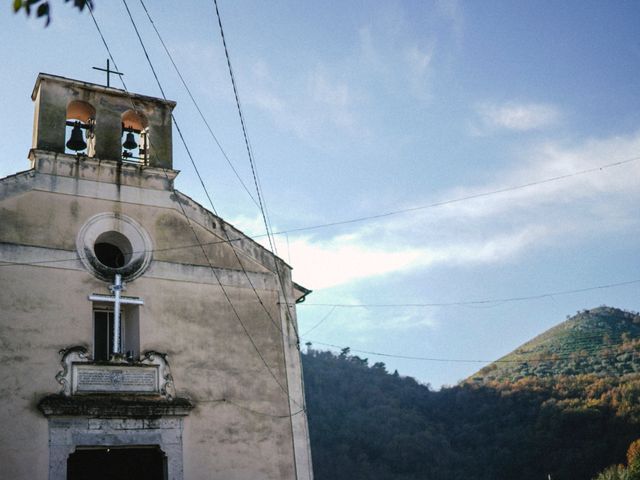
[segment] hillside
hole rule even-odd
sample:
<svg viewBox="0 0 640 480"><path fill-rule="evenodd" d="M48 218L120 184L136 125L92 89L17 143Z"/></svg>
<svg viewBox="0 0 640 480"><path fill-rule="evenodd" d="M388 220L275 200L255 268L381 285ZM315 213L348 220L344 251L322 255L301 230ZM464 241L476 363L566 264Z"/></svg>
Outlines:
<svg viewBox="0 0 640 480"><path fill-rule="evenodd" d="M604 306L581 312L536 337L505 356L485 367L467 379L475 381L508 380L513 381L529 376L544 377L562 375L595 374L599 376L619 376L640 371L640 314Z"/></svg>
<svg viewBox="0 0 640 480"><path fill-rule="evenodd" d="M558 375L531 375L513 381L503 378L485 379L435 391L411 378L388 372L384 363L369 364L367 359L351 355L347 348L339 355L310 348L303 361L315 480L469 480L538 480L550 476L554 480L588 480L609 465L623 462L628 445L640 436L640 373L616 374L630 369L610 362L596 373L582 373L576 369L584 364L587 372L595 372L599 361L576 362L573 373L567 375L565 366L555 368L549 359L550 372L564 371ZM616 309L600 308L576 316L524 345L535 355L556 352L560 363L575 352L604 352L611 348L614 358L639 339L637 315ZM621 357L620 363L629 364L630 360Z"/></svg>

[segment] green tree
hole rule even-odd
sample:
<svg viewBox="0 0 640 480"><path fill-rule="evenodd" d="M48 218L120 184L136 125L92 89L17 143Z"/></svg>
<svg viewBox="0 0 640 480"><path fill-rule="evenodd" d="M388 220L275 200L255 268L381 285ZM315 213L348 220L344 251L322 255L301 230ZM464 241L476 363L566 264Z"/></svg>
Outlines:
<svg viewBox="0 0 640 480"><path fill-rule="evenodd" d="M33 12L38 18L42 17L46 18L45 26L49 25L51 21L51 8L49 0L13 0L13 9L15 13L23 10L29 17ZM86 7L92 8L94 4L92 0L64 0L65 3L72 1L74 7L81 11Z"/></svg>

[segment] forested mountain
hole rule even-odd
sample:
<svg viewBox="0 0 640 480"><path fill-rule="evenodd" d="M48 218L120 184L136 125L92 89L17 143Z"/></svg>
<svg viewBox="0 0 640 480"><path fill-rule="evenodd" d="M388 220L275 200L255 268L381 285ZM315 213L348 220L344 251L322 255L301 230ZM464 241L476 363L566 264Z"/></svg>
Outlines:
<svg viewBox="0 0 640 480"><path fill-rule="evenodd" d="M640 347L640 314L609 307L600 307L581 312L545 332L471 376L470 380L480 381L495 380L516 380L530 376L545 377L559 375L570 375L594 373L600 376L607 375L621 375L640 372L640 357L637 353Z"/></svg>
<svg viewBox="0 0 640 480"><path fill-rule="evenodd" d="M366 479L413 480L492 479L547 480L590 479L609 465L623 462L628 445L640 435L640 373L610 373L628 371L617 366L594 373L596 360L587 363L587 373L582 373L578 359L572 372L551 368L552 374L521 374L491 379L487 377L434 391L410 378L388 373L383 363L369 364L368 360L352 355L346 350L339 355L315 350L311 347L303 360L314 469L317 480ZM607 348L617 348L614 339L619 339L622 345L635 345L628 352L632 359L619 358L619 362L635 364L638 360L638 315L602 307L590 315L584 312L530 342L532 355L542 355L535 345L546 345L560 352L569 351L558 338L577 339L576 335L565 334L573 324L593 325L597 332L582 337L592 339L586 352L602 352L598 345L599 326L605 310L625 318L624 322L599 337L604 344L608 334L612 340ZM559 360L563 361L571 354L563 353ZM586 317L601 319L593 322Z"/></svg>

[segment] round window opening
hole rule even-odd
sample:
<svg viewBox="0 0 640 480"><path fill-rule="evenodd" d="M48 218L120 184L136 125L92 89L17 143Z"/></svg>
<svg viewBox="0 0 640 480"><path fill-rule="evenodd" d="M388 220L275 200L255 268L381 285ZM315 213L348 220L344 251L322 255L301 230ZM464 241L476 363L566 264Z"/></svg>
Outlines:
<svg viewBox="0 0 640 480"><path fill-rule="evenodd" d="M104 212L89 218L81 228L76 238L76 246L79 257L86 269L101 280L112 282L116 274L120 274L123 280L129 282L143 274L149 266L152 260L153 245L150 236L142 226L134 219L120 213Z"/></svg>
<svg viewBox="0 0 640 480"><path fill-rule="evenodd" d="M100 263L107 267L115 269L121 268L125 266L130 262L132 254L132 245L128 238L119 232L112 231L102 233L98 236L94 244L94 252L97 259Z"/></svg>

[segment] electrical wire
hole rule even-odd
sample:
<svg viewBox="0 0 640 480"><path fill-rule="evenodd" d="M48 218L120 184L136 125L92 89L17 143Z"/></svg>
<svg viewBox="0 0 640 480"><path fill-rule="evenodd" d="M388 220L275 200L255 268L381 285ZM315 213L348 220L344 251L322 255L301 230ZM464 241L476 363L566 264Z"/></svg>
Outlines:
<svg viewBox="0 0 640 480"><path fill-rule="evenodd" d="M358 308L383 308L428 307L437 307L460 306L477 305L497 303L504 303L525 301L586 292L595 290L611 288L630 285L640 283L640 279L582 288L578 289L564 290L526 296L511 297L505 298L447 302L417 303L369 304L360 303L356 304L318 303L307 303L305 302L299 305L310 307Z"/></svg>
<svg viewBox="0 0 640 480"><path fill-rule="evenodd" d="M214 205L212 199L200 173L175 116L172 112L171 116L174 124L185 149L210 205L211 209L215 215L219 217ZM225 235L238 263L249 283L252 289L254 294L270 320L278 331L282 332L281 328L273 318L262 300L244 266L238 255L236 249L231 242L227 231L222 226L222 230ZM135 20L134 20L126 0L122 0L128 15L152 72L158 86L164 99L167 99L163 88L138 29ZM233 306L232 307L238 320L248 336L269 372L288 397L288 390L282 386L268 366L256 345ZM190 227L211 269L229 301L232 305L220 280L204 248L190 222L189 223ZM189 219L180 202L180 207L183 211L185 218Z"/></svg>
<svg viewBox="0 0 640 480"><path fill-rule="evenodd" d="M208 399L194 398L194 400L197 404L206 403L210 403L229 404L241 409L252 413L257 415L262 416L279 419L290 418L306 411L305 409L300 409L297 411L290 414L278 415L260 411L251 408L246 406L227 398L215 399Z"/></svg>
<svg viewBox="0 0 640 480"><path fill-rule="evenodd" d="M250 285L253 292L259 303L276 329L282 333L282 329L275 320L264 303L243 264L236 249L232 243L228 233L223 226L222 230L227 240L227 242L231 248L240 267ZM172 112L171 116L174 124L192 165L194 169L211 208L214 214L219 217L214 205L211 197L185 139L176 119ZM138 29L135 20L134 20L126 0L122 0L127 12L128 16L135 31L148 63L153 73L154 77L164 99L167 99L163 88ZM202 248L200 241L196 236L198 242L198 246ZM274 258L274 263L277 270L277 260ZM211 268L214 267L208 262ZM278 276L281 281L278 270Z"/></svg>
<svg viewBox="0 0 640 480"><path fill-rule="evenodd" d="M337 221L274 232L273 235L275 235L320 229L325 228L373 220L443 206L505 193L562 180L624 165L640 160L639 156L628 159L614 162L583 170L578 171L563 175L548 178L526 183L488 191L419 206L387 211L382 213Z"/></svg>
<svg viewBox="0 0 640 480"><path fill-rule="evenodd" d="M429 357L403 355L357 349L342 346L329 343L319 342L308 339L308 343L339 349L342 351L348 350L350 352L354 352L382 357L411 360L433 362L466 363L515 363L519 364L528 363L536 363L553 362L558 360L569 359L590 358L595 355L586 355L573 354L567 355L553 355L549 358L532 358L524 360L516 360L500 359L496 360L451 358ZM602 355L602 357L617 355L615 352L611 354ZM635 354L639 352L632 352L626 352L627 353Z"/></svg>
<svg viewBox="0 0 640 480"><path fill-rule="evenodd" d="M226 291L209 259L203 246L202 246L181 202L177 202L181 210L194 234L196 240L200 246L214 276L217 280L220 287L226 299L245 333L266 369L280 388L291 402L296 403L290 396L287 389L283 387L269 366L246 328ZM110 58L114 62L114 67L118 70L117 64L114 59L107 42L94 16L93 9L89 6L89 11L99 34ZM145 55L151 66L155 77L159 84L158 78L152 65L129 9L126 0L122 0L124 4L133 24L139 39L145 51ZM197 168L186 143L177 125L176 127L182 139L189 156L192 160L194 166L197 172ZM124 89L128 96L134 108L137 109L122 77L120 76ZM205 186L201 179L202 185L210 201L211 201ZM160 90L164 97L164 91L159 83ZM172 118L175 125L175 118L172 114ZM172 192L176 193L172 186ZM168 176L165 169L165 176Z"/></svg>
<svg viewBox="0 0 640 480"><path fill-rule="evenodd" d="M315 325L305 332L300 335L303 336L303 337L307 335L318 327L333 314L334 311L336 310L337 306L333 306L329 312L324 316L323 316L321 320L316 323Z"/></svg>
<svg viewBox="0 0 640 480"><path fill-rule="evenodd" d="M187 93L209 133L231 169L240 183L255 205L259 207L259 204L244 182L225 151L199 106L192 93L188 85L163 39L143 0L139 1L162 46Z"/></svg>
<svg viewBox="0 0 640 480"><path fill-rule="evenodd" d="M217 0L214 0L215 9L228 67L242 129L245 143L253 177L259 204L267 236L272 252L277 256L277 249L270 233L271 231L265 202L264 202L256 167L249 140L235 80L223 28ZM300 341L298 331L291 310L284 285L284 281L278 263L278 259L274 258L274 264L276 269L280 287L285 303L286 320L288 324L292 326L296 337L296 344L298 348ZM294 462L294 468L297 477L297 462ZM296 445L293 441L293 447L295 457ZM309 476L313 475L309 469ZM293 436L293 423L291 426ZM304 395L303 397L303 409L304 407Z"/></svg>
<svg viewBox="0 0 640 480"><path fill-rule="evenodd" d="M418 207L414 207L406 209L399 209L376 215L354 218L346 220L313 225L303 227L272 232L272 236L279 235L286 235L290 233L320 229L344 224L361 222L398 214L407 213L417 210L432 208L473 199L480 196L484 197L510 191L526 188L533 185L551 182L570 177L607 169L640 160L640 156L606 164L592 169L574 172L560 177L554 177L527 184L512 186L504 189L484 192L477 195L465 197L461 197ZM79 256L75 256L66 260L46 260L21 263L12 263L5 265L0 262L0 267L11 265L24 265L54 263L75 260ZM159 249L145 250L134 253L161 252L196 247L200 246L197 244L189 244L185 245L169 247ZM243 238L236 239L222 240L202 243L205 245L212 245L220 243L226 243L245 240ZM267 236L267 233L250 236L246 236L247 239L254 240ZM28 173L28 171L21 173Z"/></svg>
<svg viewBox="0 0 640 480"><path fill-rule="evenodd" d="M637 279L615 283L604 284L576 289L556 291L526 296L510 297L495 299L472 300L466 301L444 302L416 303L372 304L309 303L305 302L299 304L295 304L296 306L317 307L331 307L332 309L329 314L333 313L333 309L338 308L414 308L464 306L472 305L498 303L506 303L540 299L604 289L621 287L640 283L640 279ZM0 267L19 266L37 266L43 264L65 262L80 260L81 256L77 255L72 258L66 259L46 260L34 262L16 262L0 261ZM212 243L203 242L199 245L206 246ZM218 243L227 243L225 240ZM199 246L196 244L189 247Z"/></svg>
<svg viewBox="0 0 640 480"><path fill-rule="evenodd" d="M223 45L229 73L238 112L244 140L256 191L260 210L269 244L273 253L277 255L277 250L274 238L272 238L271 229L263 193L262 192L256 165L248 134L233 70L228 47L225 36L217 0L213 0L220 33ZM296 342L299 348L299 333L291 309L284 286L285 283L277 259L274 263L279 281L280 289L284 298L286 307L288 324L292 326L296 336Z"/></svg>

